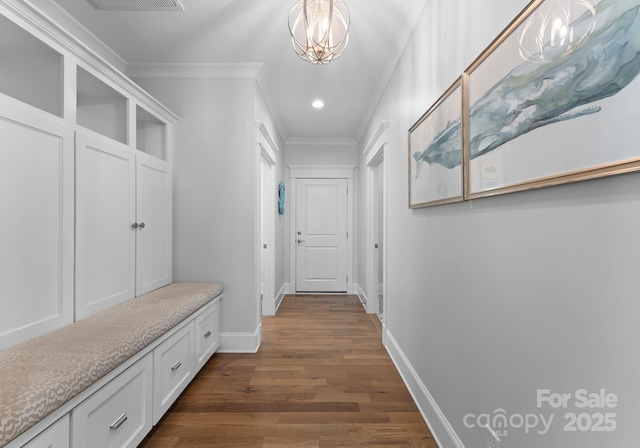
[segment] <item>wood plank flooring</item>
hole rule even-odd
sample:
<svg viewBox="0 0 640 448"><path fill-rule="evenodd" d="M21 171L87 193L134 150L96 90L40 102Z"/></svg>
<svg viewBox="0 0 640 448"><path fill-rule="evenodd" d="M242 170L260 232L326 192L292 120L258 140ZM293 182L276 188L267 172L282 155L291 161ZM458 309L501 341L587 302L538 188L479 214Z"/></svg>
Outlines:
<svg viewBox="0 0 640 448"><path fill-rule="evenodd" d="M280 448L284 447L315 448L343 447L392 448L399 447L438 448L381 342L380 325L377 316L367 315L356 296L290 295L285 297L276 317L263 318L263 342L258 354L215 354L161 422L140 446L145 448L214 447Z"/></svg>

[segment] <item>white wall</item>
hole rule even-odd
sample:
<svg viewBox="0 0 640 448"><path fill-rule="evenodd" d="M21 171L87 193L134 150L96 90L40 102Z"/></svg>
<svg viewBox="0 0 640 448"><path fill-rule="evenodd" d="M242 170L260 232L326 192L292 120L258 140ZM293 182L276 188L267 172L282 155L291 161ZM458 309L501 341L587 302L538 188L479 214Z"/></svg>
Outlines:
<svg viewBox="0 0 640 448"><path fill-rule="evenodd" d="M383 121L390 121L388 152L384 155L389 177L388 204L388 313L389 347L409 381L442 447L460 446L453 441L457 436L466 448L483 447L483 430L465 428L464 417L468 414L491 414L503 408L508 416L531 413L555 418L546 435L510 428L502 443L502 448L637 446L635 424L640 416L640 359L636 343L640 340L638 285L638 254L640 250L640 173L412 211L407 208L407 130L528 2L524 0L431 0L362 138L362 148ZM580 388L616 394L620 403L615 409L576 409L573 397L567 409L537 408L537 389L573 394ZM565 412L616 413L617 430L610 432L564 432ZM442 413L440 419L428 402L429 394ZM446 424L456 433L449 435Z"/></svg>
<svg viewBox="0 0 640 448"><path fill-rule="evenodd" d="M343 144L323 143L319 140L318 143L307 142L303 143L286 143L284 163L285 167L285 181L287 192L291 191L290 173L289 166L301 166L309 165L332 166L358 165L358 155L357 144ZM285 212L284 248L285 282L289 284L295 279L291 279L291 255L290 251L293 238L290 227L290 214L292 210L291 199L291 194L286 195ZM353 268L354 278L349 281L353 283L358 283L358 255L357 251L358 231L358 181L356 172L354 183L354 231L355 235L352 240L354 245Z"/></svg>
<svg viewBox="0 0 640 448"><path fill-rule="evenodd" d="M255 264L255 235L258 174L256 160L256 88L254 79L136 79L138 83L178 115L182 120L175 125L174 140L174 180L173 198L174 220L173 275L174 281L221 281L225 289L221 312L221 332L226 333L254 333L259 323L257 295L258 287L254 278Z"/></svg>

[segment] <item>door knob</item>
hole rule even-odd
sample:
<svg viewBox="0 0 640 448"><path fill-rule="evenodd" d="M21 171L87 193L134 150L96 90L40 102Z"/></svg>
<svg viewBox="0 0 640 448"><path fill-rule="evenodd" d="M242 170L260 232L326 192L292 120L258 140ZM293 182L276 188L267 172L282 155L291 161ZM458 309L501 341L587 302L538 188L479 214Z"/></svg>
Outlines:
<svg viewBox="0 0 640 448"><path fill-rule="evenodd" d="M140 229L144 229L145 227L145 223L140 223L139 226Z"/></svg>
<svg viewBox="0 0 640 448"><path fill-rule="evenodd" d="M303 233L300 231L298 231L297 234L300 235Z"/></svg>
<svg viewBox="0 0 640 448"><path fill-rule="evenodd" d="M133 223L131 226L131 228L135 230L136 229L139 227L138 223Z"/></svg>
<svg viewBox="0 0 640 448"><path fill-rule="evenodd" d="M298 239L297 241L299 244L305 242L305 240Z"/></svg>

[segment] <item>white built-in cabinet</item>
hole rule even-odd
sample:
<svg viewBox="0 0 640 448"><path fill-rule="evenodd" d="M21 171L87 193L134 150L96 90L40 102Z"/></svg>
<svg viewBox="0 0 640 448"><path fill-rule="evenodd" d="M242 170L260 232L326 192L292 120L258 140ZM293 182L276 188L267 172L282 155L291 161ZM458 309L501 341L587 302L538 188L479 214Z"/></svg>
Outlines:
<svg viewBox="0 0 640 448"><path fill-rule="evenodd" d="M126 300L171 283L171 171L168 163L105 137L84 131L77 131L76 136L76 306L76 319L82 318Z"/></svg>
<svg viewBox="0 0 640 448"><path fill-rule="evenodd" d="M180 324L143 349L123 366L117 368L52 414L51 423L41 422L10 443L6 448L135 448L158 422L220 345L219 338L219 312L222 296L218 296Z"/></svg>
<svg viewBox="0 0 640 448"><path fill-rule="evenodd" d="M171 283L172 275L171 249L172 245L172 210L171 203L172 193L171 170L168 163L137 150L136 155L136 221L133 225L138 224L136 235L136 295L140 295Z"/></svg>
<svg viewBox="0 0 640 448"><path fill-rule="evenodd" d="M0 350L60 327L172 282L171 131L177 117L121 73L71 38L26 1L0 0L0 142L0 298Z"/></svg>
<svg viewBox="0 0 640 448"><path fill-rule="evenodd" d="M135 153L127 147L107 138L78 131L76 135L76 223L76 318L80 319L128 299L135 297L136 231L131 227L136 221Z"/></svg>
<svg viewBox="0 0 640 448"><path fill-rule="evenodd" d="M0 107L0 220L0 350L72 322L74 314L73 290L74 204L74 146L73 129L58 121L5 104Z"/></svg>

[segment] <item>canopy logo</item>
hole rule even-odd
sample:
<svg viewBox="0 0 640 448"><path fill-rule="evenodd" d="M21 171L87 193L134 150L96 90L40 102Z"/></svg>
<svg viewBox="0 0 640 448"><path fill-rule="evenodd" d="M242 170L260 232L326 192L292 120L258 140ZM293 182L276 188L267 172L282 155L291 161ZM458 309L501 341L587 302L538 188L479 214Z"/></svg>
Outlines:
<svg viewBox="0 0 640 448"><path fill-rule="evenodd" d="M585 389L579 389L572 393L556 393L548 389L538 389L536 393L536 405L538 409L567 410L571 407L579 412L567 412L563 414L565 432L611 432L616 430L616 413L602 411L610 411L618 406L618 397L612 393L607 393L605 389L601 389L597 392L590 392ZM544 413L508 414L505 409L499 408L491 413L473 414L467 414L462 421L468 429L489 427L500 437L506 437L511 429L524 430L525 434L534 433L541 435L547 434L551 428L555 418L555 413Z"/></svg>
<svg viewBox="0 0 640 448"><path fill-rule="evenodd" d="M507 436L510 429L519 429L524 428L524 432L527 434L534 431L541 435L547 434L552 424L554 418L554 414L549 415L529 413L527 414L513 414L509 415L505 409L499 408L494 411L490 414L486 413L477 415L473 414L467 414L464 418L464 426L471 429L478 427L491 427L499 438Z"/></svg>

